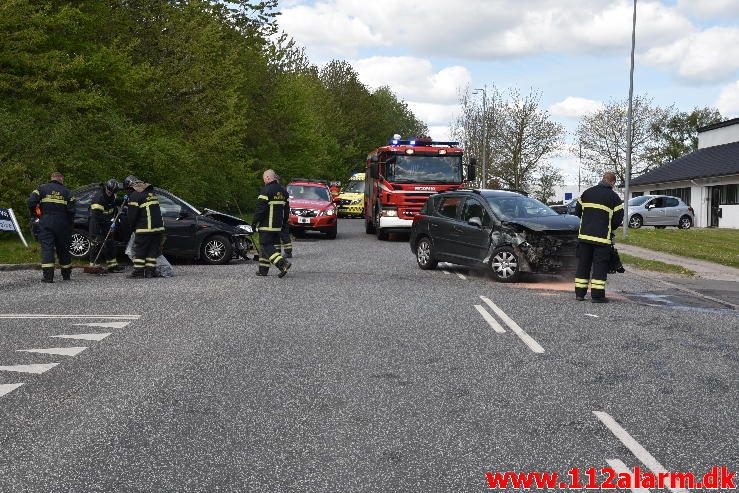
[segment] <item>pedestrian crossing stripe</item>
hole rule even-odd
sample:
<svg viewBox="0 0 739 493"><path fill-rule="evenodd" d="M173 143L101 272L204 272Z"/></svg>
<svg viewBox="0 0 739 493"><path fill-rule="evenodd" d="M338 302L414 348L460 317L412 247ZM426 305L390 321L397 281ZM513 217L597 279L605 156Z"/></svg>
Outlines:
<svg viewBox="0 0 739 493"><path fill-rule="evenodd" d="M55 338L72 339L87 340L96 341L100 341L107 337L111 335L111 333L87 333L83 334L70 334L49 336Z"/></svg>
<svg viewBox="0 0 739 493"><path fill-rule="evenodd" d="M95 327L104 328L111 328L120 329L125 327L131 323L129 322L102 322L98 323L76 323L72 325L79 326Z"/></svg>
<svg viewBox="0 0 739 493"><path fill-rule="evenodd" d="M24 352L44 354L58 355L69 356L75 356L79 354L83 351L87 349L87 347L65 347L63 348L57 348L35 349L26 349L16 350L19 352Z"/></svg>
<svg viewBox="0 0 739 493"><path fill-rule="evenodd" d="M38 364L20 365L0 366L0 371L5 371L25 373L38 374L42 374L58 365L60 363L48 363L46 364Z"/></svg>
<svg viewBox="0 0 739 493"><path fill-rule="evenodd" d="M0 397L1 397L9 393L23 385L25 385L23 383L20 383L16 384L0 384Z"/></svg>

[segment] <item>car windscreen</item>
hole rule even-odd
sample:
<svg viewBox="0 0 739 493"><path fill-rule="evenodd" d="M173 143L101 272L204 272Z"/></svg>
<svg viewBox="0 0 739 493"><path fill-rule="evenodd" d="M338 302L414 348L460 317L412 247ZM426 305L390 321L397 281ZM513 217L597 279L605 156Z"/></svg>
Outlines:
<svg viewBox="0 0 739 493"><path fill-rule="evenodd" d="M352 180L347 183L343 190L343 193L364 193L364 181Z"/></svg>
<svg viewBox="0 0 739 493"><path fill-rule="evenodd" d="M392 182L401 183L460 183L462 179L462 165L461 156L449 156L397 155L388 163L387 174L386 178Z"/></svg>
<svg viewBox="0 0 739 493"><path fill-rule="evenodd" d="M290 198L299 199L306 199L330 201L328 189L324 187L305 185L288 185L287 190Z"/></svg>
<svg viewBox="0 0 739 493"><path fill-rule="evenodd" d="M528 197L516 195L512 196L489 196L485 197L490 205L494 213L500 218L509 220L522 219L527 219L551 216L557 216L558 213L538 200Z"/></svg>
<svg viewBox="0 0 739 493"><path fill-rule="evenodd" d="M628 203L629 206L640 206L652 198L651 196L638 196L640 197L635 197L629 200Z"/></svg>

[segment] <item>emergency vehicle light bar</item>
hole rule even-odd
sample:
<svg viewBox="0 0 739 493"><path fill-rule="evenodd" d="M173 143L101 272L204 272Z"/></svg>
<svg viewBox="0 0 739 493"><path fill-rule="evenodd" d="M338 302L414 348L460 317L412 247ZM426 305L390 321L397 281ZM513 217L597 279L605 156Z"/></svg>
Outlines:
<svg viewBox="0 0 739 493"><path fill-rule="evenodd" d="M329 185L329 184L328 180L323 179L305 178L294 178L290 181L293 182L300 182L319 183Z"/></svg>
<svg viewBox="0 0 739 493"><path fill-rule="evenodd" d="M389 143L394 146L402 145L413 146L440 146L457 147L459 144L459 142L434 141L427 140L413 139L404 140L398 139L391 139Z"/></svg>

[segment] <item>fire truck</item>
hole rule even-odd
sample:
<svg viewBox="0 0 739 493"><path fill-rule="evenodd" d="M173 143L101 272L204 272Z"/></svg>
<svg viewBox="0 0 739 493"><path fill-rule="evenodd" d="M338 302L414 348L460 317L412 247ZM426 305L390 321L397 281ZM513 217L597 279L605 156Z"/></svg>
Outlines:
<svg viewBox="0 0 739 493"><path fill-rule="evenodd" d="M396 133L387 145L376 149L369 154L366 162L364 214L366 234L377 234L378 239L385 240L389 232L409 231L413 221L413 217L419 213L429 196L441 192L455 190L463 187L464 181L471 181L475 179L475 159L470 159L470 165L463 166L463 151L457 142L439 142L426 138L403 140Z"/></svg>

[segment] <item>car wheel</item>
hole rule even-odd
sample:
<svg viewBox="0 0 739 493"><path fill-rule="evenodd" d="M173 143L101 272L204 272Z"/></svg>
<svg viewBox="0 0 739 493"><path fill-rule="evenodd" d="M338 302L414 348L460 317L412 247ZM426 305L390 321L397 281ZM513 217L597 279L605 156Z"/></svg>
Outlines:
<svg viewBox="0 0 739 493"><path fill-rule="evenodd" d="M518 257L511 247L500 247L494 251L490 265L493 275L496 281L510 283L517 282L520 277L519 261Z"/></svg>
<svg viewBox="0 0 739 493"><path fill-rule="evenodd" d="M88 233L81 230L75 230L71 236L70 252L73 257L79 259L87 258L90 254L91 244Z"/></svg>
<svg viewBox="0 0 739 493"><path fill-rule="evenodd" d="M690 229L692 226L692 220L689 216L685 215L680 218L678 226L681 229Z"/></svg>
<svg viewBox="0 0 739 493"><path fill-rule="evenodd" d="M328 239L335 239L337 236L337 226L334 226L334 227L325 231L325 233Z"/></svg>
<svg viewBox="0 0 739 493"><path fill-rule="evenodd" d="M666 226L664 225L658 225L660 226L655 226L655 229L666 229Z"/></svg>
<svg viewBox="0 0 739 493"><path fill-rule="evenodd" d="M220 235L214 235L206 238L201 245L201 258L206 264L213 265L222 265L228 263L232 257L232 246L231 242L226 236Z"/></svg>
<svg viewBox="0 0 739 493"><path fill-rule="evenodd" d="M629 223L629 227L635 229L640 229L643 224L643 220L641 216L637 214L635 214L630 218Z"/></svg>
<svg viewBox="0 0 739 493"><path fill-rule="evenodd" d="M380 220L381 216L379 208L376 212L375 217L375 225L376 235L378 239L379 240L383 241L387 240L387 232L380 228Z"/></svg>
<svg viewBox="0 0 739 493"><path fill-rule="evenodd" d="M433 255L432 245L431 240L427 237L422 237L418 242L416 248L416 258L419 267L424 270L431 270L436 268L438 263L435 259Z"/></svg>

